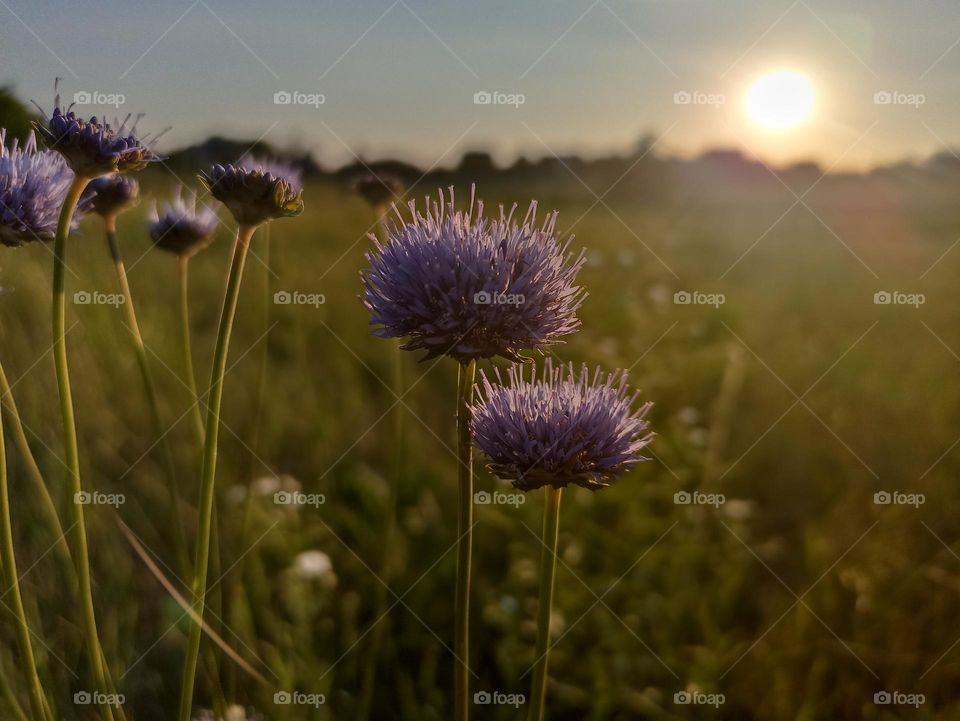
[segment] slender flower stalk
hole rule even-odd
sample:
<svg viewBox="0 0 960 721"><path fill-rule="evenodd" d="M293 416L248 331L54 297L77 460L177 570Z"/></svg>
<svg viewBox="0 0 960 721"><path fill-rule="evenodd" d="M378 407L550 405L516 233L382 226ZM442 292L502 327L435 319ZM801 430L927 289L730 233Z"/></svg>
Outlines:
<svg viewBox="0 0 960 721"><path fill-rule="evenodd" d="M532 721L540 721L544 716L548 667L551 620L555 585L561 496L563 489L546 486L545 491L545 505L542 535L543 548L541 553L540 578L538 597L536 660L532 681L532 690L528 718Z"/></svg>
<svg viewBox="0 0 960 721"><path fill-rule="evenodd" d="M501 207L499 217L484 217L484 204L472 195L468 210L456 210L452 188L448 197L428 204L425 215L411 201L409 221L396 212L396 218L384 222L385 242L370 234L375 249L366 254L371 267L363 273L363 304L371 313L375 336L405 339L404 350L426 350L426 359L446 355L460 362L460 377L457 395L458 439L458 562L454 601L454 649L457 659L454 676L453 719L467 721L469 709L469 601L472 551L473 491L471 409L477 359L499 356L518 361L525 349L541 349L557 343L580 326L576 314L585 294L574 281L585 260L568 252L570 241L560 243L555 230L557 214L552 212L539 226L536 221L537 205L532 202L521 223L515 220L516 205L508 212ZM373 187L382 203L381 189Z"/></svg>
<svg viewBox="0 0 960 721"><path fill-rule="evenodd" d="M124 300L122 306L126 315L126 324L133 338L133 345L156 436L160 440L167 475L170 508L168 513L177 554L181 568L187 568L187 556L186 535L179 509L180 499L179 481L169 437L161 416L157 391L145 345L137 317L134 301L116 233L116 219L114 215L104 216L105 231L120 290Z"/></svg>
<svg viewBox="0 0 960 721"><path fill-rule="evenodd" d="M201 468L198 529L193 584L193 611L185 662L178 721L190 721L202 631L202 618L205 610L215 492L215 481L222 395L230 339L237 307L245 262L251 239L258 226L275 218L297 216L303 211L302 191L299 185L262 169L250 170L241 166L216 166L202 180L209 188L212 195L230 210L239 225L217 334L210 384Z"/></svg>
<svg viewBox="0 0 960 721"><path fill-rule="evenodd" d="M201 618L204 611L209 560L215 476L219 430L219 417L230 337L236 312L245 261L255 226L240 226L237 235L219 324L212 369L202 465L200 488L198 537L195 564L193 618ZM202 630L200 624L195 621L190 627L187 656L184 668L184 681L179 718L183 721L189 721L192 709L193 689Z"/></svg>
<svg viewBox="0 0 960 721"><path fill-rule="evenodd" d="M7 475L6 455L3 434L2 414L0 414L0 555L4 584L4 595L10 599L6 605L11 608L23 669L28 679L30 705L34 718L40 720L53 721L46 703L45 694L40 681L32 645L31 635L20 590L14 548Z"/></svg>
<svg viewBox="0 0 960 721"><path fill-rule="evenodd" d="M53 335L54 355L65 441L65 462L68 470L67 481L71 502L73 553L79 587L81 611L88 658L95 685L102 698L106 699L109 692L103 658L100 646L93 599L83 502L78 501L83 491L81 483L77 433L69 375L66 340L65 301L66 244L73 213L88 182L88 178L77 176L67 192L61 212L55 240L53 286ZM112 707L105 702L99 706L105 721L114 721Z"/></svg>
<svg viewBox="0 0 960 721"><path fill-rule="evenodd" d="M640 453L653 439L646 416L652 405L647 402L634 411L633 406L639 394L628 390L626 372L619 371L604 375L598 369L592 377L584 365L578 374L572 366L555 368L548 357L539 381L534 370L527 381L520 366L509 368L509 385L504 385L497 369L495 385L484 375L482 382L482 398L473 408L472 428L477 447L490 459L489 468L498 476L512 481L515 488L525 491L545 488L545 501L537 624L538 633L528 721L542 721L544 716L550 644L550 624L554 592L561 494L564 487L573 484L597 491L634 465L646 459Z"/></svg>
<svg viewBox="0 0 960 721"><path fill-rule="evenodd" d="M68 108L62 108L58 91L50 117L43 111L43 121L35 124L36 130L49 149L60 154L75 175L62 202L55 238L53 282L53 330L54 356L64 431L68 487L71 494L73 553L79 583L81 611L88 658L96 688L103 700L99 705L103 721L114 721L114 709L107 701L110 693L109 674L99 641L93 600L86 530L82 503L79 496L82 492L76 424L69 378L65 320L65 282L67 238L83 191L91 180L108 175L139 170L158 159L144 138L138 136L135 124L127 128L127 118L118 127L102 121L93 116L88 119L81 118ZM117 715L124 716L118 706Z"/></svg>
<svg viewBox="0 0 960 721"><path fill-rule="evenodd" d="M454 651L456 662L454 673L455 702L454 717L457 721L466 721L469 717L469 619L472 564L474 490L473 467L473 447L470 427L476 369L476 359L460 364L457 399L457 423L459 472L458 495L458 548L457 577L455 595L455 618Z"/></svg>
<svg viewBox="0 0 960 721"><path fill-rule="evenodd" d="M132 336L133 347L147 400L155 435L162 449L169 493L169 517L179 567L185 570L188 564L185 532L179 510L180 498L179 481L169 437L162 419L156 387L145 344L136 314L136 309L116 231L116 220L119 213L135 205L139 197L139 186L134 178L118 174L96 178L89 184L87 194L93 211L102 217L107 242L123 301L122 305L127 327Z"/></svg>
<svg viewBox="0 0 960 721"><path fill-rule="evenodd" d="M199 448L203 446L204 432L202 416L195 374L191 343L189 300L189 256L179 256L178 261L179 306L181 341L181 348L185 378L191 394L192 422Z"/></svg>

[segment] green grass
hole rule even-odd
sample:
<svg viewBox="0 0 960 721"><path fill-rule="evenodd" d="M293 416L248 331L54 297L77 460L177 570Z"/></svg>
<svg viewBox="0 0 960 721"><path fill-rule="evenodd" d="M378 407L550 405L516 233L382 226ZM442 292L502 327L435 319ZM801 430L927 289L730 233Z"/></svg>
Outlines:
<svg viewBox="0 0 960 721"><path fill-rule="evenodd" d="M960 582L956 523L960 379L959 250L921 277L956 239L960 218L954 202L898 187L881 191L830 179L805 199L823 222L798 205L721 279L722 275L794 201L779 185L762 197L691 196L652 207L621 192L607 210L587 193L503 184L480 189L488 202L539 199L588 251L582 331L554 351L561 359L631 369L632 382L653 402L654 459L601 493L572 490L562 508L548 718L559 720L896 718L905 710L871 703L878 689L926 694L916 719L951 718L960 712L955 690ZM226 380L217 489L221 558L212 578L215 629L270 682L260 685L220 654L220 682L227 699L277 719L353 719L375 611L392 465L394 414L405 413L407 448L390 587L402 600L387 614L372 719L447 719L451 686L456 524L455 362L422 363L406 356L407 391L398 405L389 387L396 344L374 338L357 297L372 214L362 202L319 182L307 187L304 215L270 225L269 272L262 230L252 244ZM125 495L125 505L88 509L95 598L106 654L132 718L169 718L177 705L187 620L135 554L117 525L121 518L164 565L175 566L163 467L121 312L108 306L68 305L70 360L86 488ZM475 540L472 690L528 694L533 653L542 497L532 493L521 508L479 506ZM3 254L2 357L41 467L63 511L67 502L49 329L51 249L35 244ZM89 688L74 591L60 569L23 465L8 442L18 561L44 682L63 718L94 711L70 704L75 691ZM181 476L187 529L194 529L199 464L179 354L175 258L148 249L143 206L120 217L118 231ZM192 316L198 381L206 384L229 256L230 228L223 227L216 242L191 263ZM76 290L115 292L115 280L98 219L91 218L71 241L68 300ZM264 477L290 476L304 492L325 494L318 509L276 506ZM335 575L305 580L294 571L296 554L314 549L330 555ZM12 655L13 629L3 624L0 664L26 702L26 684ZM726 694L721 710L673 704L674 693L687 688ZM719 510L673 504L674 492L697 489L727 496ZM876 490L925 493L920 509L873 504ZM673 305L677 289L724 293L722 307ZM874 305L878 290L925 293L921 308ZM326 695L321 708L273 704L278 689ZM324 294L320 308L273 304L277 290ZM512 707L475 707L478 718L517 719ZM144 177L144 187L162 197L169 183L160 174ZM211 704L211 678L200 673L197 701ZM478 464L478 490L501 486Z"/></svg>

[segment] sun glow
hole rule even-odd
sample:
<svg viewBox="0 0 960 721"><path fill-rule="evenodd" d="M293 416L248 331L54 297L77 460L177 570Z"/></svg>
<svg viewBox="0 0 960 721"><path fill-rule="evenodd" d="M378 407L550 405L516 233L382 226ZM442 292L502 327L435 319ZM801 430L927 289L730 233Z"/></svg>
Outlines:
<svg viewBox="0 0 960 721"><path fill-rule="evenodd" d="M779 130L791 128L807 120L811 115L814 104L814 91L810 80L804 73L783 70L768 73L756 80L749 90L746 101L746 111L753 122L765 128Z"/></svg>

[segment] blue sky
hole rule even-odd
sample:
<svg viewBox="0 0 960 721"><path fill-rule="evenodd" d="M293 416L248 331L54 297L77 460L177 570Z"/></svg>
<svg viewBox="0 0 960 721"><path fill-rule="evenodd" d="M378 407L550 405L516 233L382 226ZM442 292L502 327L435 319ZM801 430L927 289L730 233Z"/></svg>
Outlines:
<svg viewBox="0 0 960 721"><path fill-rule="evenodd" d="M606 153L626 149L644 132L656 135L665 151L688 155L709 147L735 145L775 163L811 157L836 168L858 167L960 147L960 4L951 1L733 0L724 3L686 0L398 0L255 2L250 0L102 1L0 0L0 82L49 106L54 76L62 76L65 95L83 91L124 96L120 113L146 111L145 129L173 126L163 147L177 147L215 133L307 148L328 165L363 157L397 156L425 165L454 163L465 149L487 149L505 161L518 154ZM756 78L782 67L808 74L815 90L815 109L806 124L776 133L755 126L743 111L743 96ZM475 105L478 90L524 96L523 105ZM323 97L323 103L276 105L273 94L284 91ZM723 99L712 105L677 105L674 94L685 91ZM923 101L877 105L876 92L900 93Z"/></svg>

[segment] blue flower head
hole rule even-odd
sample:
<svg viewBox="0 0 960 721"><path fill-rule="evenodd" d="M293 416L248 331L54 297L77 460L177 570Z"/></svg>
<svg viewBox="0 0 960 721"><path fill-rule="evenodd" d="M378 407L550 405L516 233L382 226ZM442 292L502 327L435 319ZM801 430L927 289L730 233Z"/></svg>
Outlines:
<svg viewBox="0 0 960 721"><path fill-rule="evenodd" d="M185 199L183 187L177 187L172 202L163 204L159 211L154 207L151 212L148 225L150 236L157 247L180 256L191 257L208 245L212 238L219 221L215 212L209 207L199 206L195 191L190 191Z"/></svg>
<svg viewBox="0 0 960 721"><path fill-rule="evenodd" d="M543 349L578 329L577 311L585 295L574 279L585 261L582 251L578 257L569 252L570 239L561 243L555 230L557 214L551 212L541 224L536 223L537 204L532 202L522 222L514 220L515 207L492 218L485 216L483 203L472 198L468 210L456 210L452 188L448 199L428 204L426 215L417 211L414 201L409 204L411 218L405 221L399 214L385 225L387 240L382 243L371 234L375 248L366 255L371 266L363 274L363 305L370 311L376 336L406 338L405 350L426 349L428 358L446 354L460 361L497 356L519 361L525 349Z"/></svg>
<svg viewBox="0 0 960 721"><path fill-rule="evenodd" d="M58 91L55 96L53 114L48 117L41 107L44 122L35 124L36 130L47 147L60 153L75 173L81 177L94 178L113 173L141 170L149 163L159 159L148 146L146 139L137 137L136 122L128 129L129 116L117 127L92 116L88 119L78 117L71 107L61 108L61 99Z"/></svg>
<svg viewBox="0 0 960 721"><path fill-rule="evenodd" d="M32 131L23 147L15 139L10 146L6 146L6 131L0 128L0 243L7 246L18 246L26 242L38 240L50 242L55 236L60 210L74 177L73 173L60 155L52 151L38 151ZM73 229L77 224L78 218L89 206L89 200L81 202L73 219Z"/></svg>
<svg viewBox="0 0 960 721"><path fill-rule="evenodd" d="M593 490L604 487L634 464L645 460L640 451L654 439L645 416L653 405L648 402L634 408L639 393L628 390L626 371L603 374L598 368L592 376L584 364L578 374L572 365L555 368L548 357L538 380L535 367L527 380L523 366L513 366L508 370L509 384L503 384L498 368L495 385L482 373L479 398L473 409L472 428L475 444L490 460L489 468L499 477L511 480L516 488L527 491L549 485L559 488L574 484Z"/></svg>
<svg viewBox="0 0 960 721"><path fill-rule="evenodd" d="M89 183L84 193L91 205L92 212L102 216L114 216L120 212L136 205L139 199L139 184L133 177L121 174L114 174L96 178Z"/></svg>
<svg viewBox="0 0 960 721"><path fill-rule="evenodd" d="M199 176L201 181L215 198L224 204L240 225L255 226L277 218L298 216L303 210L302 191L299 172L286 165L280 171L277 164L251 165L215 165L208 174Z"/></svg>

